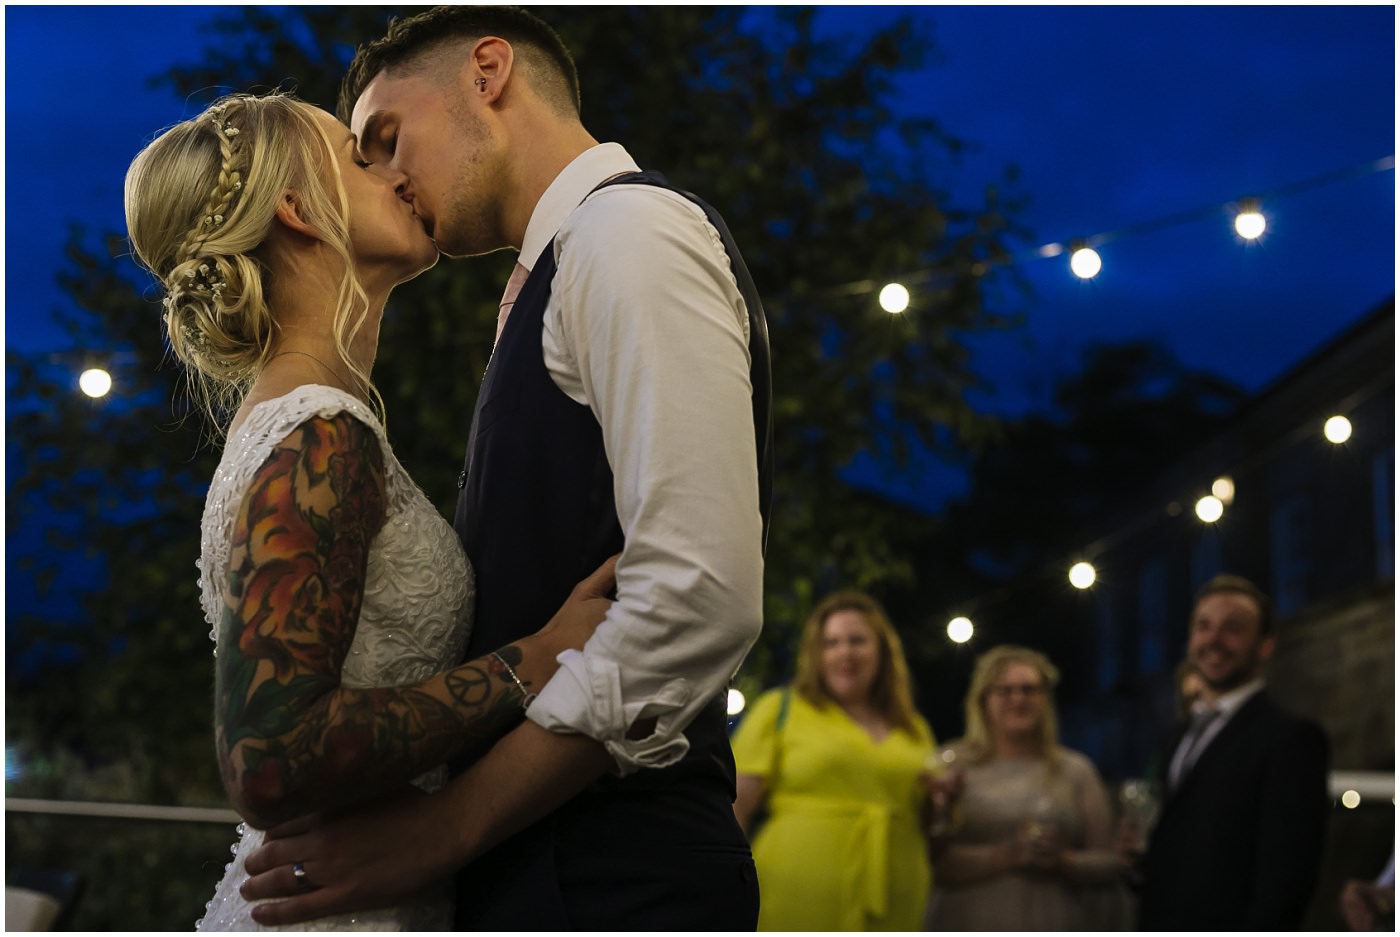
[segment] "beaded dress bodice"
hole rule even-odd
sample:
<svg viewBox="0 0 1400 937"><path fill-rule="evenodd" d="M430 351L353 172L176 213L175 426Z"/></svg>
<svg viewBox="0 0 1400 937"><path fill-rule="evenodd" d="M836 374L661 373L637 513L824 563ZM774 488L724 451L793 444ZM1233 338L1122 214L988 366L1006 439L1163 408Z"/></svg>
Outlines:
<svg viewBox="0 0 1400 937"><path fill-rule="evenodd" d="M392 686L416 682L460 662L468 638L475 590L471 568L452 529L408 475L391 450L382 425L362 402L338 389L309 384L256 406L228 441L206 499L199 566L202 605L215 642L225 599L225 577L236 517L252 479L278 443L309 418L348 412L374 431L382 446L387 500L385 524L370 545L364 600L351 648L341 671L345 686ZM450 930L451 906L446 889L407 906L330 917L283 929L314 931L341 930ZM240 842L233 846L233 856L197 930L258 930L249 913L253 905L239 897L238 887L245 878L243 857L262 842L262 833L240 823ZM418 786L433 790L445 780L445 768L418 779Z"/></svg>

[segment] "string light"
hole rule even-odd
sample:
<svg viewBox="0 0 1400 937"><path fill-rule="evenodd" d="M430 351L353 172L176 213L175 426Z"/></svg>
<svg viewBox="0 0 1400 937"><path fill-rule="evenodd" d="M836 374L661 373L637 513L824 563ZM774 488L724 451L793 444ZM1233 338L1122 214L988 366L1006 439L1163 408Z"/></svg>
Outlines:
<svg viewBox="0 0 1400 937"><path fill-rule="evenodd" d="M1213 495L1206 495L1198 500L1195 505L1195 513L1200 520L1206 523L1214 523L1220 520L1224 512L1224 506L1221 500Z"/></svg>
<svg viewBox="0 0 1400 937"><path fill-rule="evenodd" d="M1238 206L1239 210L1235 217L1234 226L1237 233L1247 241L1253 241L1262 235L1266 228L1266 220L1260 209L1260 205L1257 199L1242 199Z"/></svg>
<svg viewBox="0 0 1400 937"><path fill-rule="evenodd" d="M79 386L83 393L92 398L97 399L105 396L110 392L112 385L112 379L108 372L99 368L92 368L82 372L78 380Z"/></svg>
<svg viewBox="0 0 1400 937"><path fill-rule="evenodd" d="M880 291L879 302L884 311L894 315L904 312L910 304L910 295L908 289L899 283L889 283Z"/></svg>
<svg viewBox="0 0 1400 937"><path fill-rule="evenodd" d="M1092 279L1102 270L1102 259L1094 246L1211 217L1216 218L1224 211L1233 215L1236 233L1244 240L1252 242L1261 236L1268 225L1260 207L1264 201L1272 201L1359 176L1393 170L1396 158L1392 155L1276 188L1264 193L1223 203L1215 203L1203 208L1184 211L1076 240L1071 243L1051 242L995 260L979 260L963 271L979 277L995 267L1019 265L1027 261L1060 257L1068 250L1071 254L1070 269L1080 279ZM895 314L907 310L910 301L908 288L891 282L880 290L880 304L885 311ZM834 286L827 291L834 296L867 295L877 289L877 283L868 280ZM907 273L907 280L919 282L945 280L950 276L947 270L929 270ZM888 290L892 304L885 302ZM892 302L897 296L903 296L903 300Z"/></svg>
<svg viewBox="0 0 1400 937"><path fill-rule="evenodd" d="M1078 277L1085 280L1094 278L1102 270L1102 261L1098 253L1092 248L1084 244L1074 249L1070 259L1070 269Z"/></svg>
<svg viewBox="0 0 1400 937"><path fill-rule="evenodd" d="M955 643L962 644L970 640L974 632L973 623L966 616L958 616L948 622L946 630L949 639Z"/></svg>
<svg viewBox="0 0 1400 937"><path fill-rule="evenodd" d="M1211 494L1198 499L1195 506L1197 517L1205 523L1215 523L1223 517L1225 506L1233 501L1236 491L1232 475L1220 475L1211 484ZM1093 542L1080 554L1099 555L1113 549L1116 544L1158 522L1162 516L1160 512L1145 513L1132 522ZM1261 449L1235 468L1236 472L1254 470L1261 461L1272 459L1288 448L1308 438L1316 439L1315 430L1303 423L1269 449ZM1376 374L1369 382L1346 397L1337 409L1353 410L1376 394L1393 390L1393 376ZM1344 416L1336 414L1324 422L1324 434L1329 441L1339 444L1348 440L1352 433L1352 423ZM1087 589L1097 581L1097 571L1092 564L1080 560L1069 569L1070 583L1077 589ZM979 607L1002 599L1019 587L1008 582L981 596L963 600L965 607L969 604ZM1178 517L1182 513L1180 501L1166 504L1165 513L1168 517ZM948 626L951 639L953 623L964 619L954 619Z"/></svg>
<svg viewBox="0 0 1400 937"><path fill-rule="evenodd" d="M727 695L727 715L734 716L743 711L746 705L746 699L743 693L739 690L734 688L729 688Z"/></svg>
<svg viewBox="0 0 1400 937"><path fill-rule="evenodd" d="M1095 567L1087 562L1081 561L1074 564L1069 571L1068 576L1070 584L1077 589L1084 590L1092 586L1096 580L1097 576Z"/></svg>

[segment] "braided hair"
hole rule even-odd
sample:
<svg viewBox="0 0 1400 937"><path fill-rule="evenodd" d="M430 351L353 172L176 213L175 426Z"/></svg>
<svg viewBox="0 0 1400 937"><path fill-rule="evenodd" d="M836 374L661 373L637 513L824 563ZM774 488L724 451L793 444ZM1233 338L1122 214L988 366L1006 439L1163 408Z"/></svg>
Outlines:
<svg viewBox="0 0 1400 937"><path fill-rule="evenodd" d="M171 353L185 366L190 390L216 427L225 425L270 357L278 326L265 300L266 270L258 255L274 224L282 191L297 191L302 213L352 273L347 200L330 141L314 107L284 92L258 96L238 93L221 98L202 113L162 132L134 158L125 178L125 205L128 233L135 257L153 274L162 293L163 321ZM342 362L378 399L365 373L348 355L349 344L368 316L369 303L354 275L343 277L333 326Z"/></svg>

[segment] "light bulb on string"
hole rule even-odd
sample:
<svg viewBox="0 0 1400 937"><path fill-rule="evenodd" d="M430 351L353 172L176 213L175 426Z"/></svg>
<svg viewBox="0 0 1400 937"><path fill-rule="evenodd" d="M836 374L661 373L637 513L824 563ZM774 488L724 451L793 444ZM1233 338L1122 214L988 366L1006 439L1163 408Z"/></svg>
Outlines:
<svg viewBox="0 0 1400 937"><path fill-rule="evenodd" d="M1093 585L1096 580L1096 571L1092 563L1081 561L1074 564L1069 571L1068 576L1070 584L1076 588L1082 590L1087 589Z"/></svg>
<svg viewBox="0 0 1400 937"><path fill-rule="evenodd" d="M949 621L946 630L949 639L955 643L962 644L971 639L974 629L972 622L966 616L958 616Z"/></svg>
<svg viewBox="0 0 1400 937"><path fill-rule="evenodd" d="M1070 259L1070 269L1078 277L1085 280L1094 278L1102 270L1102 261L1100 255L1092 248L1082 242L1074 246Z"/></svg>
<svg viewBox="0 0 1400 937"><path fill-rule="evenodd" d="M727 693L726 707L728 716L733 716L738 714L743 711L746 705L746 699L743 693L739 690L734 688L730 688Z"/></svg>
<svg viewBox="0 0 1400 937"><path fill-rule="evenodd" d="M1223 517L1224 507L1222 500L1213 495L1208 495L1201 498L1196 502L1195 511L1198 518L1205 523L1215 523Z"/></svg>
<svg viewBox="0 0 1400 937"><path fill-rule="evenodd" d="M1345 416L1335 415L1327 420L1324 425L1324 436L1331 443L1339 445L1349 440L1352 434L1352 424Z"/></svg>
<svg viewBox="0 0 1400 937"><path fill-rule="evenodd" d="M1234 226L1238 235L1248 241L1252 241L1260 237L1264 232L1267 225L1266 220L1260 209L1258 199L1243 199L1238 205L1238 211L1234 220Z"/></svg>
<svg viewBox="0 0 1400 937"><path fill-rule="evenodd" d="M908 308L910 301L910 295L908 291L903 285L896 283L891 283L883 287L879 295L879 302L883 310L891 314L898 314L903 312Z"/></svg>
<svg viewBox="0 0 1400 937"><path fill-rule="evenodd" d="M98 368L90 368L81 373L78 380L79 386L83 393L94 399L101 398L110 392L112 385L112 380L110 375L106 370Z"/></svg>

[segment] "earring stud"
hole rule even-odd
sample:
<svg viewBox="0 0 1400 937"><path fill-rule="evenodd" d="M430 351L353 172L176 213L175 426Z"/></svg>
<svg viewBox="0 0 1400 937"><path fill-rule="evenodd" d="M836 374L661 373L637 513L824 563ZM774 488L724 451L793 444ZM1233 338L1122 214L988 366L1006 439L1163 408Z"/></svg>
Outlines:
<svg viewBox="0 0 1400 937"><path fill-rule="evenodd" d="M478 77L480 78L475 79L475 83L480 91L484 93L486 86L487 82L485 78Z"/></svg>

